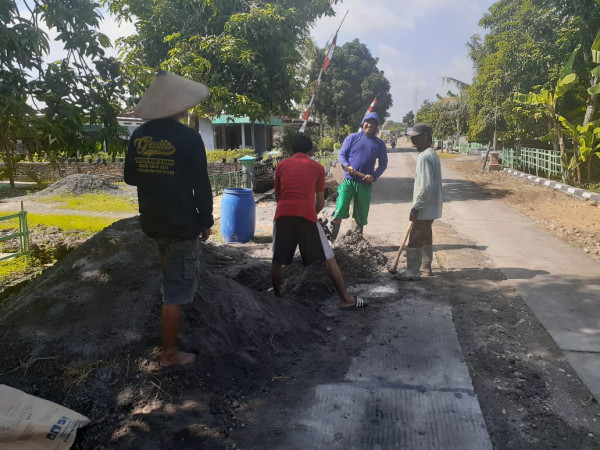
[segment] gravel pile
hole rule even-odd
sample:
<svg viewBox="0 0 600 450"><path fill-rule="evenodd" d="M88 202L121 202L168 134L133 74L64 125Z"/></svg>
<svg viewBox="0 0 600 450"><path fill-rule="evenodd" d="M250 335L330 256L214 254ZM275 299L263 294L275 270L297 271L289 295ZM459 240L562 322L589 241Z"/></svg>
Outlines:
<svg viewBox="0 0 600 450"><path fill-rule="evenodd" d="M41 196L48 195L70 195L78 196L90 193L96 193L119 194L123 189L115 184L110 180L102 176L85 174L73 174L62 179L54 183L47 188L36 194Z"/></svg>

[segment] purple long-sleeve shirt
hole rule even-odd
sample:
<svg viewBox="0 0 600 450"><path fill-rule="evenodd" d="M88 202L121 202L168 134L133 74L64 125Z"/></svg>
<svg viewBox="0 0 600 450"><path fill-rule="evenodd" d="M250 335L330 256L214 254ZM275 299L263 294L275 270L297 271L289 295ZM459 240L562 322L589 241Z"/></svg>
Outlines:
<svg viewBox="0 0 600 450"><path fill-rule="evenodd" d="M351 166L356 170L366 175L373 175L376 181L381 176L386 169L388 161L386 145L383 141L375 136L367 137L362 130L346 137L339 152L338 160L344 167ZM345 178L360 182L362 182L361 177L351 176L345 171ZM378 164L377 170L375 167L376 161Z"/></svg>

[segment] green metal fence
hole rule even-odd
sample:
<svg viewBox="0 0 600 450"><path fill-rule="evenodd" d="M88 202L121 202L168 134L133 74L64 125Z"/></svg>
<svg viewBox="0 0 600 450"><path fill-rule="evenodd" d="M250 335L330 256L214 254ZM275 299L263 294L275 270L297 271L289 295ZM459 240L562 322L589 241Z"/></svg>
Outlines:
<svg viewBox="0 0 600 450"><path fill-rule="evenodd" d="M247 182L246 177L242 171L237 171L239 172L234 172L210 176L210 180L214 195L216 196L220 195L223 190L231 187L236 188L247 187Z"/></svg>
<svg viewBox="0 0 600 450"><path fill-rule="evenodd" d="M209 176L214 197L220 195L225 188L249 188L248 178L244 171L234 172ZM274 179L274 169L279 162L285 158L282 157L271 157L254 166L254 182L261 182L268 178ZM332 153L316 156L314 159L321 164L326 167L332 162L337 161L338 155L337 151Z"/></svg>
<svg viewBox="0 0 600 450"><path fill-rule="evenodd" d="M465 154L469 155L471 150L476 149L487 148L487 145L475 142L472 142L468 143L459 143L458 145L458 149L459 153L464 154Z"/></svg>
<svg viewBox="0 0 600 450"><path fill-rule="evenodd" d="M558 177L562 177L563 173L560 153L553 150L538 149L532 148L522 148L518 149L502 149L502 166L530 173L534 173L538 176L544 176L553 175Z"/></svg>
<svg viewBox="0 0 600 450"><path fill-rule="evenodd" d="M21 211L16 214L0 217L0 221L6 221L18 218L19 222L19 231L0 238L0 242L6 241L14 239L19 239L20 247L20 251L0 258L0 261L19 256L30 256L30 250L29 231L27 223L27 213L23 208L23 202L21 202Z"/></svg>

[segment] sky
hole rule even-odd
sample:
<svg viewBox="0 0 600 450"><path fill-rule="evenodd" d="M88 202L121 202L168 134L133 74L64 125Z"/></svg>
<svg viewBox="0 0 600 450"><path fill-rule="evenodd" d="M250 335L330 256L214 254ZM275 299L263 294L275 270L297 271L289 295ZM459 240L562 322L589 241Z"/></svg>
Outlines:
<svg viewBox="0 0 600 450"><path fill-rule="evenodd" d="M338 35L337 46L342 45L357 38L368 47L374 57L379 58L378 67L390 82L393 101L388 120L401 122L405 114L418 108L425 99L436 101L436 93L444 96L449 89L455 91L454 87L442 83L442 77L452 77L468 83L472 82L473 68L466 44L474 33L485 34L485 30L478 27L478 22L496 0L345 0L334 6L337 16L319 19L310 33L319 46L324 47L332 37L347 10L347 16Z"/></svg>
<svg viewBox="0 0 600 450"><path fill-rule="evenodd" d="M393 102L389 119L400 123L406 113L418 109L425 99L436 101L436 94L445 95L453 86L444 85L441 77L452 77L468 83L472 82L473 68L466 44L474 33L485 34L485 30L478 27L478 22L496 0L345 0L335 5L336 16L319 19L311 31L311 35L319 46L324 47L333 36L344 15L348 13L338 35L337 46L342 45L357 38L368 47L374 57L379 59L378 68L383 71L390 83ZM136 32L132 23L118 24L110 14L106 13L100 30L109 36L113 42L119 37ZM61 58L65 54L53 45L50 60ZM109 49L108 54L116 57L116 51Z"/></svg>

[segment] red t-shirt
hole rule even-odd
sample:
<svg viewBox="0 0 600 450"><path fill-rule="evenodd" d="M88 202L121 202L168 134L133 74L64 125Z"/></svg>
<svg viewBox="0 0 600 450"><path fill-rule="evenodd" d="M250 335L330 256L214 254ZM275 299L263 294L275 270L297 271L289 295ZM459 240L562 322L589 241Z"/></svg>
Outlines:
<svg viewBox="0 0 600 450"><path fill-rule="evenodd" d="M275 194L278 200L275 216L275 220L281 216L299 216L316 223L317 217L315 206L315 192L324 192L325 172L322 165L314 161L305 153L297 152L291 157L282 161L276 166L275 177Z"/></svg>

